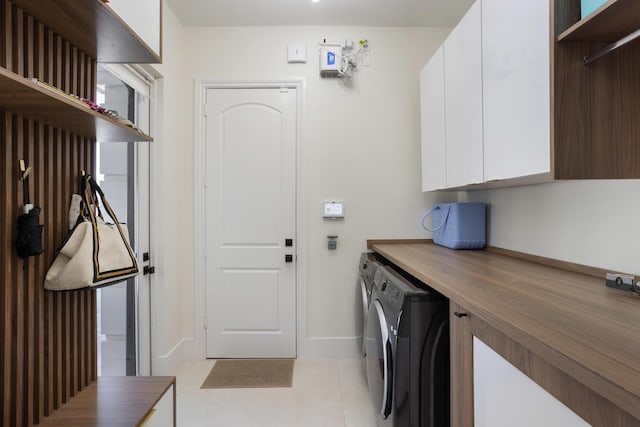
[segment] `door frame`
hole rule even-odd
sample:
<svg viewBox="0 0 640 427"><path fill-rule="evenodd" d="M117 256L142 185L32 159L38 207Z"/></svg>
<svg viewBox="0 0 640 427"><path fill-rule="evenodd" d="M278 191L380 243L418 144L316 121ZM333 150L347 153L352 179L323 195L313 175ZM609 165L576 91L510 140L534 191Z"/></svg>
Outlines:
<svg viewBox="0 0 640 427"><path fill-rule="evenodd" d="M304 206L306 206L303 189L303 118L305 114L304 103L306 92L306 82L304 78L291 78L282 80L257 80L245 81L223 80L195 80L194 131L194 228L194 261L195 355L195 359L206 359L206 294L205 271L206 267L205 254L206 254L204 237L206 228L204 214L205 202L205 155L206 133L205 104L207 89L279 89L283 88L296 89L296 192L296 227L296 354L299 359L303 353L302 345L306 336L306 249L307 245L305 213Z"/></svg>
<svg viewBox="0 0 640 427"><path fill-rule="evenodd" d="M135 302L135 313L133 322L135 330L136 375L148 376L152 374L152 352L151 343L152 339L151 320L152 311L151 302L151 285L152 277L148 275L149 285L145 286L141 284L141 274L139 274L134 296ZM156 78L144 67L136 64L99 64L113 75L135 90L135 92L149 98L149 110L146 114L148 122L148 129L141 128L149 135L156 135L156 116L157 108L155 104L157 92ZM144 220L149 223L149 234L151 227L151 196L153 183L150 158L140 158L139 147L138 143L126 145L129 152L129 161L135 163L135 172L133 193L129 195L129 208L133 207L136 213L134 229L137 236L141 232L138 223L141 219L139 204L140 200L141 184L146 185L146 196L149 202ZM147 236L148 246L147 250L152 252L151 235ZM141 181L140 176L142 170L148 173L147 178ZM148 146L149 157L153 147L151 143L145 142ZM143 265L142 256L138 254L139 265ZM127 285L127 293L132 292L131 285Z"/></svg>

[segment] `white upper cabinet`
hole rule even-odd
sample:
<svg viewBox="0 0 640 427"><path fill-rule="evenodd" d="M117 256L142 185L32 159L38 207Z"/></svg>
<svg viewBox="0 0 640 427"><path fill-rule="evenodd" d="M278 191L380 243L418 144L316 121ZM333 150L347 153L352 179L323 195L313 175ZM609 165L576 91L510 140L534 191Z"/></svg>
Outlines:
<svg viewBox="0 0 640 427"><path fill-rule="evenodd" d="M440 46L420 74L421 123L422 191L428 191L446 188L446 159L445 136L445 104L444 81L444 47Z"/></svg>
<svg viewBox="0 0 640 427"><path fill-rule="evenodd" d="M108 5L136 34L155 54L161 57L161 0L109 0Z"/></svg>
<svg viewBox="0 0 640 427"><path fill-rule="evenodd" d="M482 0L482 52L484 151L484 180L488 181L512 178L550 172L550 85L549 2L537 0Z"/></svg>
<svg viewBox="0 0 640 427"><path fill-rule="evenodd" d="M436 74L438 57L434 56L421 73L423 191L464 187L476 184L494 185L494 181L509 180L513 183L528 183L544 181L551 176L551 138L550 45L549 41L550 13L550 2L535 0L477 0L443 43L444 77ZM444 99L444 118L437 108L440 97ZM437 89L444 79L443 93ZM439 165L444 155L444 166ZM444 131L439 127L444 123Z"/></svg>
<svg viewBox="0 0 640 427"><path fill-rule="evenodd" d="M446 138L446 187L454 187L483 182L483 165L482 80L481 4L478 0L469 10L445 41L444 46Z"/></svg>

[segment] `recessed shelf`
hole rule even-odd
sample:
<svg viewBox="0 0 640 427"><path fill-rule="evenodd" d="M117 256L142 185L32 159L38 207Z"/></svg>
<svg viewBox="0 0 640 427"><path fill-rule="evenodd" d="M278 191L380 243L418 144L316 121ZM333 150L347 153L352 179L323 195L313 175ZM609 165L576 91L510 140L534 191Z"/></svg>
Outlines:
<svg viewBox="0 0 640 427"><path fill-rule="evenodd" d="M590 42L614 42L626 36L640 28L640 1L636 0L609 0L604 4L589 15L568 28L557 37L559 42L577 41Z"/></svg>
<svg viewBox="0 0 640 427"><path fill-rule="evenodd" d="M117 120L99 113L82 104L41 86L10 71L0 67L0 110L18 114L81 136L93 138L101 142L119 142L154 141L151 137L141 132L122 124Z"/></svg>
<svg viewBox="0 0 640 427"><path fill-rule="evenodd" d="M13 4L28 13L67 40L71 41L74 45L100 62L109 63L160 63L161 59L146 43L139 38L123 20L118 17L110 7L100 0L46 0L13 0Z"/></svg>

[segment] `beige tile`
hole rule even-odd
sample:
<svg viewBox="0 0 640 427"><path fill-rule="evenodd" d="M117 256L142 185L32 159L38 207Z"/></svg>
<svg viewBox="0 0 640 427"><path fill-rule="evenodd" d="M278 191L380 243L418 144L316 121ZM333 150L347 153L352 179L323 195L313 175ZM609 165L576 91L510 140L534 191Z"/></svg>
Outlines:
<svg viewBox="0 0 640 427"><path fill-rule="evenodd" d="M376 419L373 407L369 397L365 374L360 359L346 359L339 361L339 374L341 382L342 397L344 410L345 422L346 427L376 427Z"/></svg>
<svg viewBox="0 0 640 427"><path fill-rule="evenodd" d="M200 389L201 384L213 365L214 360L188 362L181 366L178 375L178 425L191 427L206 426L249 427L375 427L375 418L371 424L372 419L364 377L358 360L339 361L333 360L296 360L292 388L257 389Z"/></svg>

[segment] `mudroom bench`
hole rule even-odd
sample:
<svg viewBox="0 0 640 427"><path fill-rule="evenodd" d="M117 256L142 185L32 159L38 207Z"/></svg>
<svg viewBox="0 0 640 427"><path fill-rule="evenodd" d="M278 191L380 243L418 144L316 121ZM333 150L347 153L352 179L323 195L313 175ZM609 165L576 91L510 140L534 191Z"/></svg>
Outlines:
<svg viewBox="0 0 640 427"><path fill-rule="evenodd" d="M46 426L79 426L126 427L143 426L147 427L158 426L176 426L176 379L172 376L130 377L100 377L43 420L39 425Z"/></svg>

